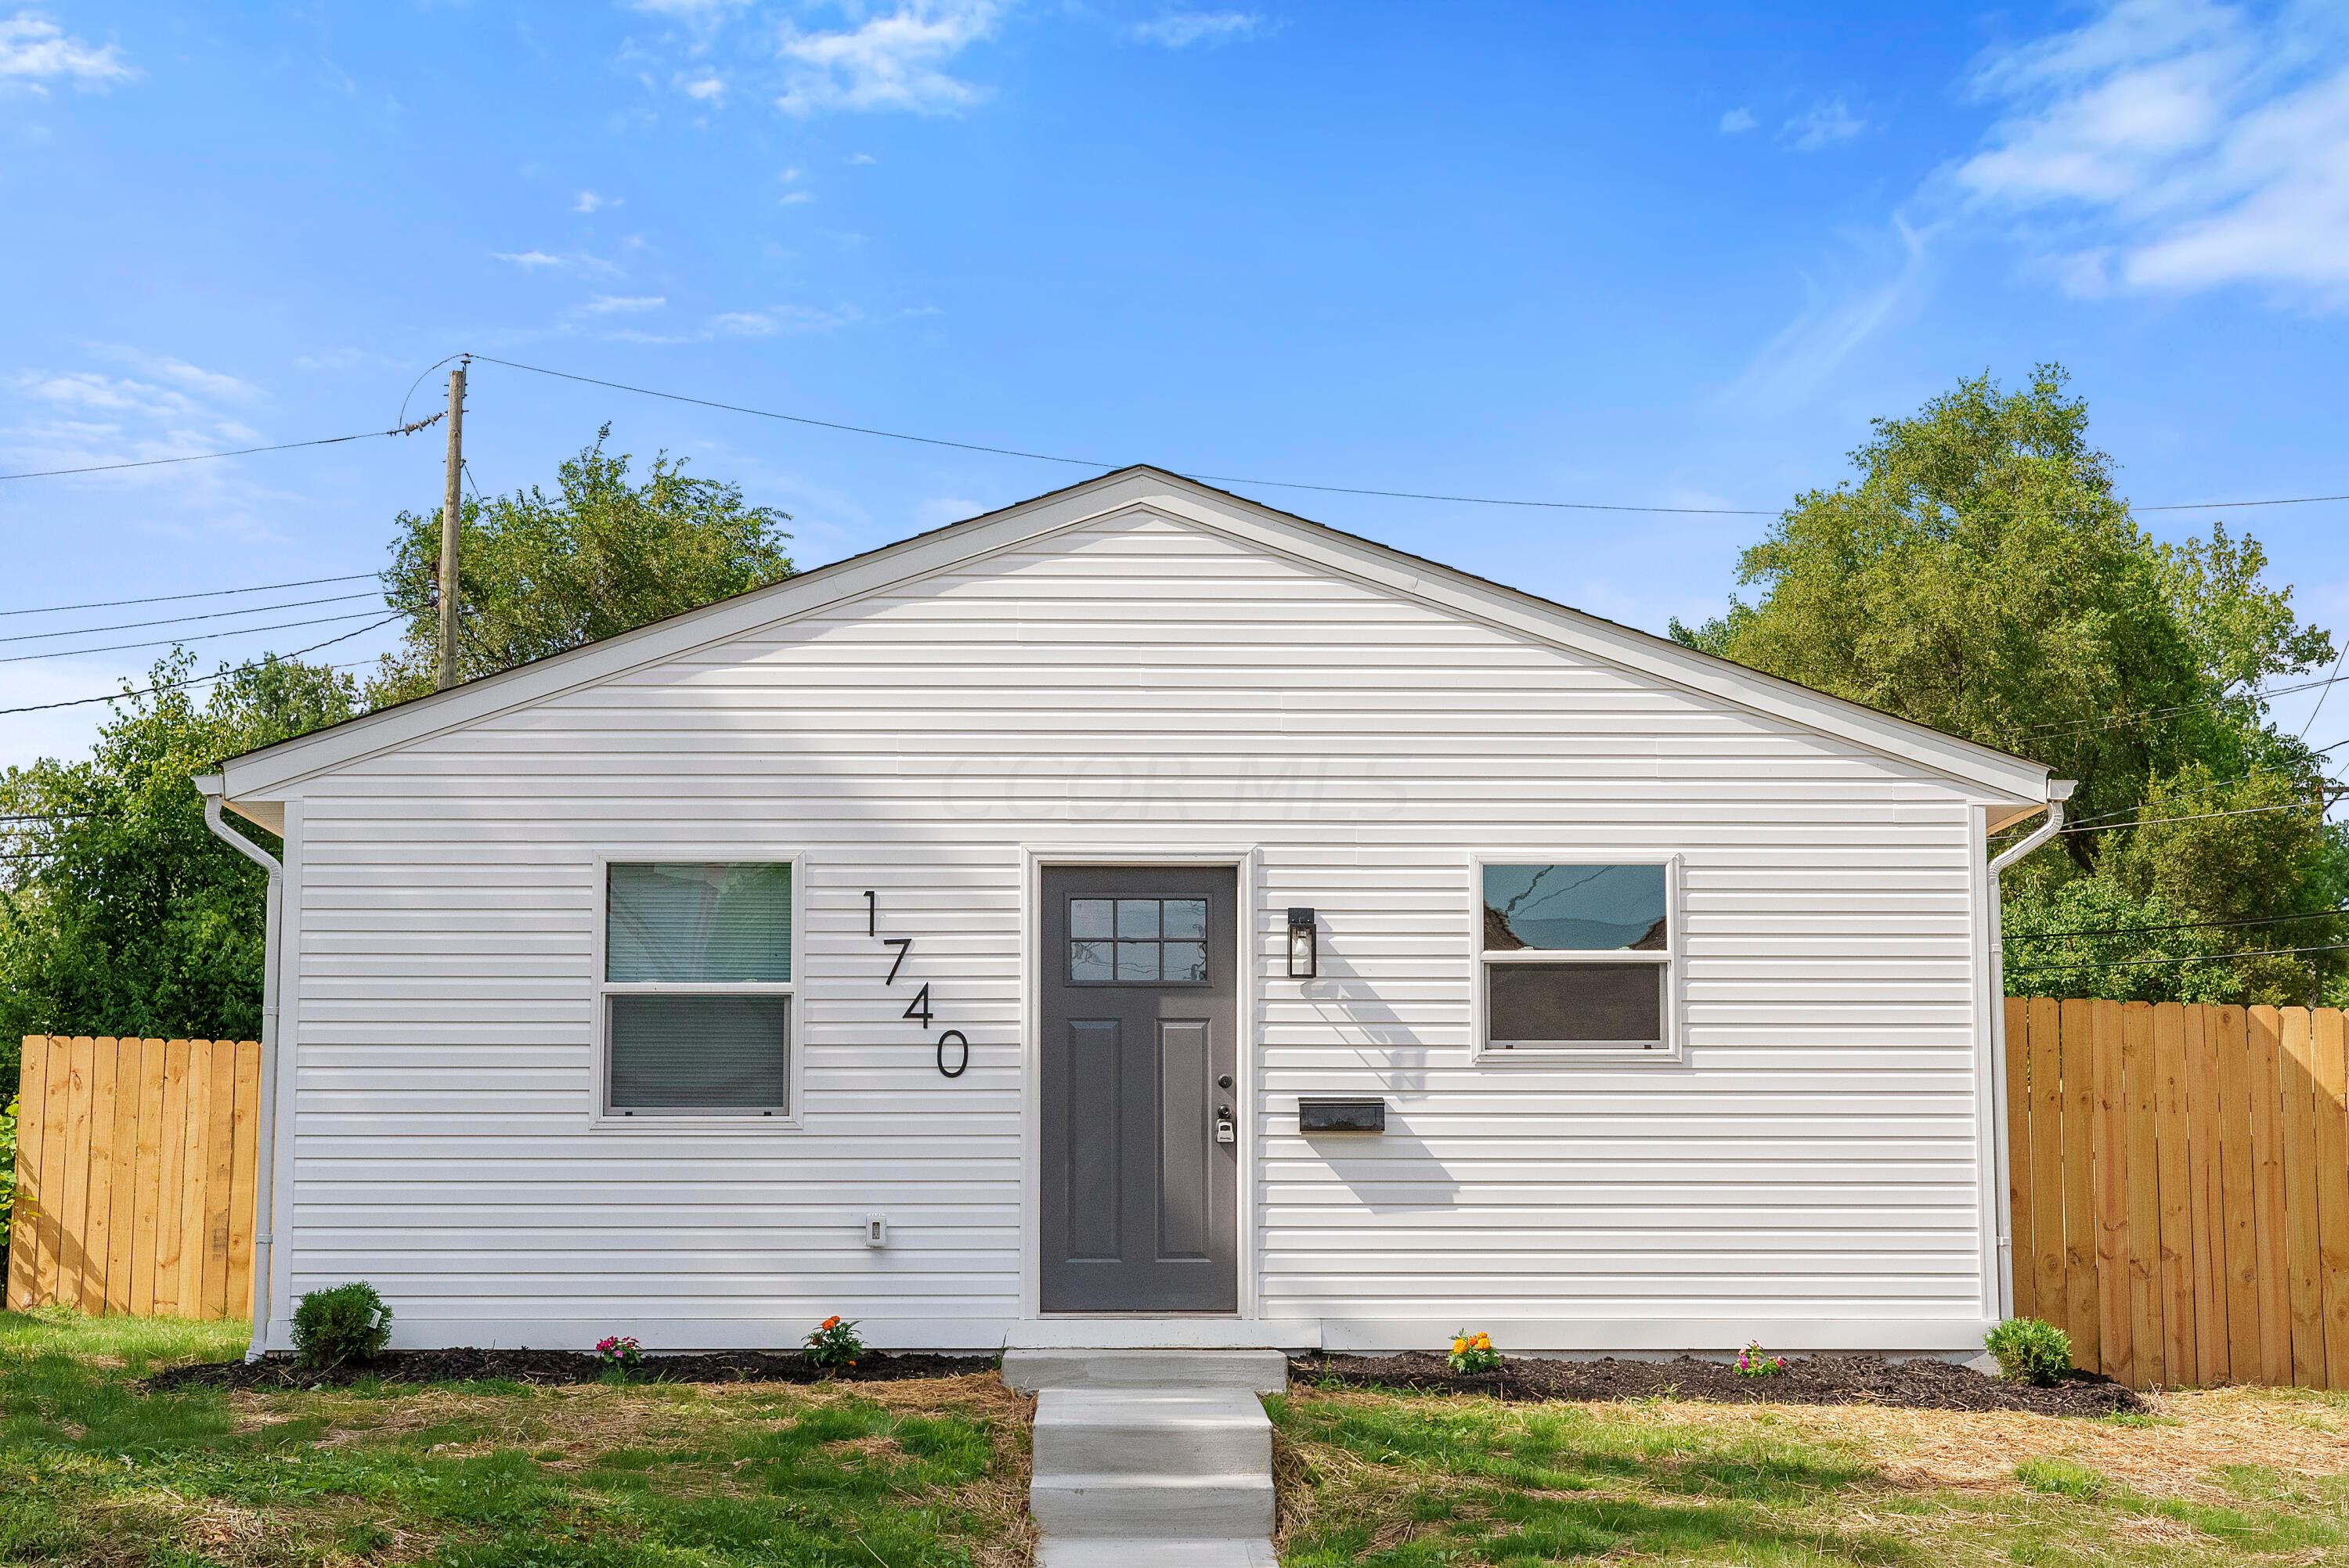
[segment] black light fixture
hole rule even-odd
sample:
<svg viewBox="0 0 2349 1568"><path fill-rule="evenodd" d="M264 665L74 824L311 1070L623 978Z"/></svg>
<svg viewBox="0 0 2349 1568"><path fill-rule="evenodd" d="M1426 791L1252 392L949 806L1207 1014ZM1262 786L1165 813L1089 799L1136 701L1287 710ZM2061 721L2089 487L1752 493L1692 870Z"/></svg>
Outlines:
<svg viewBox="0 0 2349 1568"><path fill-rule="evenodd" d="M1310 907L1295 906L1288 909L1288 955L1287 971L1288 978L1305 980L1316 977L1318 964L1316 912Z"/></svg>

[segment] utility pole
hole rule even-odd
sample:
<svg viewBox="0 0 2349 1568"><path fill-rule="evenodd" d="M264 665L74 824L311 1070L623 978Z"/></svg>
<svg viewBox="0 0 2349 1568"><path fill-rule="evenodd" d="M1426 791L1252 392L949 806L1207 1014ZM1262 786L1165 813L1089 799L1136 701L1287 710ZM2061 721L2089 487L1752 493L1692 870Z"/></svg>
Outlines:
<svg viewBox="0 0 2349 1568"><path fill-rule="evenodd" d="M450 372L446 468L438 581L439 604L438 688L446 689L458 682L456 654L460 603L459 583L459 535L461 517L460 490L462 463L461 423L468 355Z"/></svg>

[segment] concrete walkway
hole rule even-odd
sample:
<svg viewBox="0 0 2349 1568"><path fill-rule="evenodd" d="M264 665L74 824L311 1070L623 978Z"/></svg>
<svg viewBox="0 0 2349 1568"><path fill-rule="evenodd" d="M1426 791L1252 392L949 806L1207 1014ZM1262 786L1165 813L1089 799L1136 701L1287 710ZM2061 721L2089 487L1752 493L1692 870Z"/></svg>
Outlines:
<svg viewBox="0 0 2349 1568"><path fill-rule="evenodd" d="M1270 1426L1257 1394L1286 1387L1287 1358L1278 1351L1009 1351L1005 1354L1002 1376L1012 1387L1038 1394L1030 1508L1042 1532L1039 1568L1276 1568L1270 1540L1275 1517Z"/></svg>

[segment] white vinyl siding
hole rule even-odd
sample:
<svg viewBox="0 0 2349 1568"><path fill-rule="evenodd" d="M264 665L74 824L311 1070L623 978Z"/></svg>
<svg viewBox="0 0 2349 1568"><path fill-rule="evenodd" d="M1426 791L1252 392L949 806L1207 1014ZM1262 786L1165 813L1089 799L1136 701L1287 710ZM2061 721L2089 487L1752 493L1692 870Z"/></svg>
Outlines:
<svg viewBox="0 0 2349 1568"><path fill-rule="evenodd" d="M300 785L291 1202L278 1233L291 1291L366 1277L395 1304L402 1342L573 1344L626 1331L656 1346L792 1343L830 1313L861 1319L874 1344L995 1348L1022 1311L1023 852L1067 846L1252 851L1243 1221L1256 1312L1322 1321L1331 1345L1425 1344L1471 1321L1511 1349L1835 1345L1959 1349L1995 1315L1986 1222L1976 889L1981 793L1913 765L1184 522L1136 512L1096 522L356 760ZM600 864L798 858L794 1132L720 1119L616 1130L597 1115ZM1473 860L1537 859L1568 844L1580 860L1677 856L1678 1061L1478 1061ZM1387 1132L1341 1140L1298 1135L1299 1096L1385 1097ZM1319 977L1287 980L1285 909L1318 911ZM968 1073L941 1078L933 1047L947 1027L971 1041ZM914 937L898 985L883 985L895 953L867 933L869 889L880 934ZM936 1018L927 1032L901 1014L925 984ZM863 1244L868 1213L889 1217L887 1247Z"/></svg>

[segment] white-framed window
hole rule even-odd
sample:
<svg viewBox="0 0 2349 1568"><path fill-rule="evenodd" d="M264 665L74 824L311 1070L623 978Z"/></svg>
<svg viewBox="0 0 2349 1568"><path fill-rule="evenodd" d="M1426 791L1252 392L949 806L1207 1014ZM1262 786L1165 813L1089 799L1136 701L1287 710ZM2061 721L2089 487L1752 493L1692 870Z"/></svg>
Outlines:
<svg viewBox="0 0 2349 1568"><path fill-rule="evenodd" d="M798 863L789 860L664 861L615 859L600 863L601 903L598 936L599 1116L616 1120L652 1118L733 1118L790 1121L797 1110Z"/></svg>
<svg viewBox="0 0 2349 1568"><path fill-rule="evenodd" d="M1475 856L1471 862L1476 959L1475 1020L1476 1051L1481 1059L1677 1057L1681 933L1680 864L1676 855L1513 854Z"/></svg>

